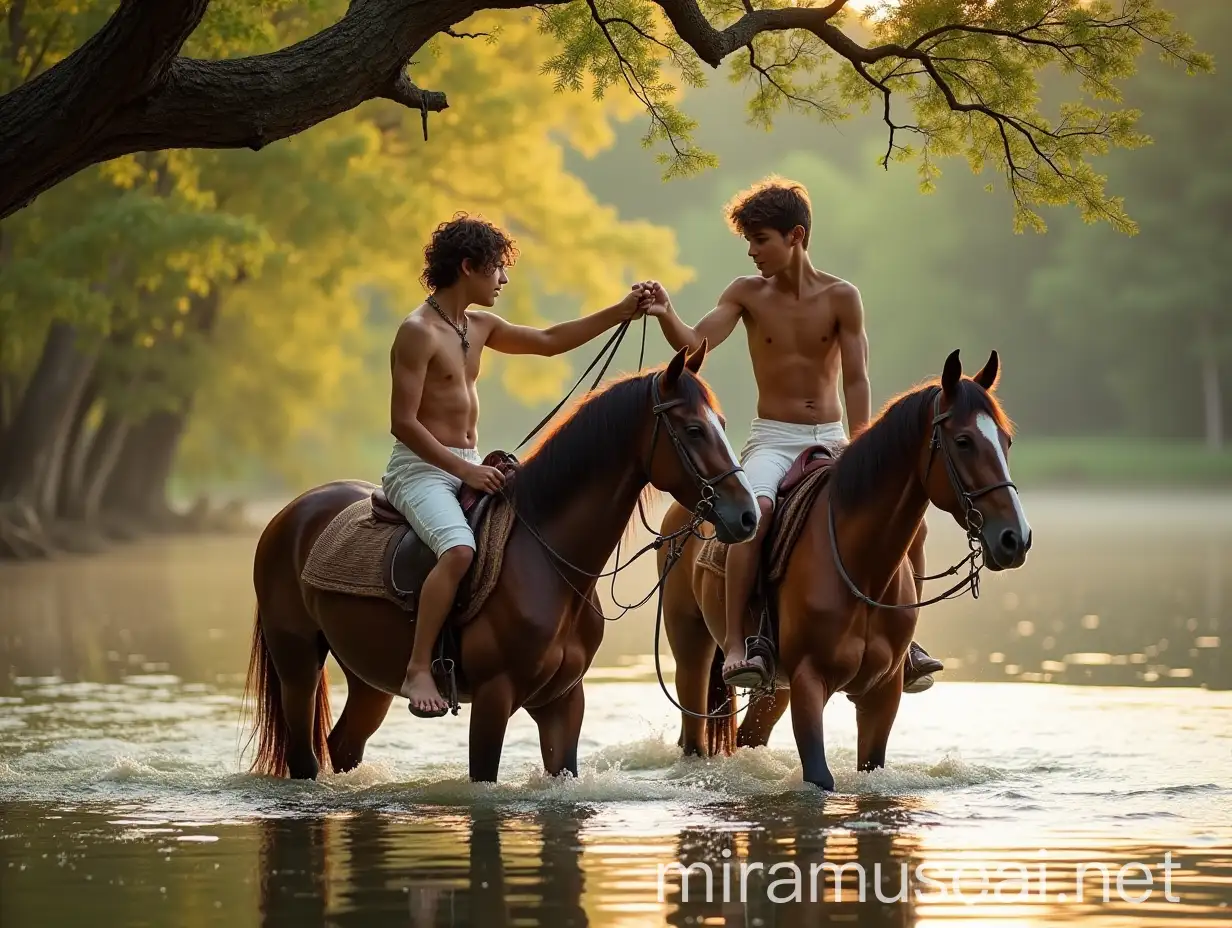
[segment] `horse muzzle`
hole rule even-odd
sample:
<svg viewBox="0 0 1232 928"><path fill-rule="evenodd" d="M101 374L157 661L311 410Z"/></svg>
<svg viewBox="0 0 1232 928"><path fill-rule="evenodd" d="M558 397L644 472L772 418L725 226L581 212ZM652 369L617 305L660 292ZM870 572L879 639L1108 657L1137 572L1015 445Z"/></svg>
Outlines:
<svg viewBox="0 0 1232 928"><path fill-rule="evenodd" d="M757 531L760 514L755 501L750 498L746 500L731 499L722 493L715 501L706 520L714 526L717 539L726 544L735 544L747 541L754 537Z"/></svg>
<svg viewBox="0 0 1232 928"><path fill-rule="evenodd" d="M1032 533L1029 527L1022 529L1008 524L988 525L981 534L981 540L984 550L984 565L993 572L1018 568L1024 565L1033 540Z"/></svg>

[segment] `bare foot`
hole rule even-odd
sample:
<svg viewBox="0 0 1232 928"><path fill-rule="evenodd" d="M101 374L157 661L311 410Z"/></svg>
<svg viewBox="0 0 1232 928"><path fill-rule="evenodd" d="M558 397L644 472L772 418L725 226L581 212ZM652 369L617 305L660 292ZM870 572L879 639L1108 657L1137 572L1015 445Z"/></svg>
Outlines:
<svg viewBox="0 0 1232 928"><path fill-rule="evenodd" d="M429 669L409 671L399 693L409 700L409 711L418 717L429 718L443 716L448 710L448 704L440 693Z"/></svg>
<svg viewBox="0 0 1232 928"><path fill-rule="evenodd" d="M752 689L768 684L769 673L764 660L760 655L748 660L743 644L737 648L725 649L727 656L722 669L722 677L725 683L734 687Z"/></svg>

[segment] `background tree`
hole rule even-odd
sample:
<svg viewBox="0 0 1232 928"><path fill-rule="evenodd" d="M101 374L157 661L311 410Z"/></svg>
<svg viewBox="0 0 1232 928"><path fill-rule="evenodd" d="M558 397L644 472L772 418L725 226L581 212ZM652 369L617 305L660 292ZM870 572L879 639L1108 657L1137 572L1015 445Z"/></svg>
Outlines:
<svg viewBox="0 0 1232 928"><path fill-rule="evenodd" d="M1176 75L1151 67L1134 88L1163 142L1115 166L1137 205L1142 234L1130 243L1067 223L1051 264L1036 275L1033 298L1040 310L1049 314L1058 330L1102 360L1108 387L1118 397L1131 427L1141 433L1183 435L1200 429L1210 450L1221 450L1224 440L1226 382L1232 363L1232 179L1226 167L1232 160L1232 128L1224 117L1232 87L1225 71L1187 92L1183 106L1175 105L1179 96ZM1219 52L1232 51L1232 11L1220 5L1195 5L1191 29L1210 37ZM1175 152L1187 153L1179 164Z"/></svg>
<svg viewBox="0 0 1232 928"><path fill-rule="evenodd" d="M0 280L0 400L0 550L25 554L98 542L88 531L113 535L184 524L167 506L167 485L175 466L184 477L271 471L292 480L305 475L299 451L317 439L334 447L339 465L350 440L388 432L388 341L400 317L421 299L422 248L433 226L460 208L477 209L514 230L524 253L501 311L523 321L557 318L618 299L640 269L684 282L672 235L645 222L623 222L564 169L564 147L591 154L612 139L609 119L636 108L629 100L598 107L554 92L551 79L524 65L550 54L551 40L525 22L506 22L504 56L485 53L485 44L444 37L425 52L424 70L464 86L485 87L487 112L472 120L446 113L433 148L413 144L421 119L392 104L373 103L266 152L183 151L126 156L77 175L4 224L6 269ZM270 35L263 17L210 20L217 33L193 37L221 52L280 41L316 26L291 9ZM570 368L561 358L552 368L487 365L515 394L534 400L557 390ZM313 15L339 15L326 4Z"/></svg>

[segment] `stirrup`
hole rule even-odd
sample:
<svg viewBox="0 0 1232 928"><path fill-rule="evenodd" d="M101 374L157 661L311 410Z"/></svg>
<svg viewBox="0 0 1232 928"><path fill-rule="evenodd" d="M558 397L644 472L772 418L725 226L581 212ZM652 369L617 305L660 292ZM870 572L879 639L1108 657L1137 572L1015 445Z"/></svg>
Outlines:
<svg viewBox="0 0 1232 928"><path fill-rule="evenodd" d="M430 671L434 676L439 672L447 681L448 694L446 698L449 707L448 711L456 717L459 713L459 706L458 691L455 668L455 663L452 659L443 657L435 657L430 666Z"/></svg>
<svg viewBox="0 0 1232 928"><path fill-rule="evenodd" d="M775 654L773 644L768 638L758 635L745 638L746 661L750 661L760 657L766 673L761 675L755 668L749 668L735 675L746 679L757 677L749 682L741 682L737 680L728 683L728 685L757 692L773 690L777 671Z"/></svg>

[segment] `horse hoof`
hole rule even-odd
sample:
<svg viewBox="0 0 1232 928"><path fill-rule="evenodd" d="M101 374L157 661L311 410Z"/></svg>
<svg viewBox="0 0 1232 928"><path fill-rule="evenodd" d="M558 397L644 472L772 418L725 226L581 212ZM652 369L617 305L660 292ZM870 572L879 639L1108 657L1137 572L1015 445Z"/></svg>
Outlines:
<svg viewBox="0 0 1232 928"><path fill-rule="evenodd" d="M932 674L928 673L917 678L904 686L903 692L913 694L925 692L932 687L935 681Z"/></svg>

